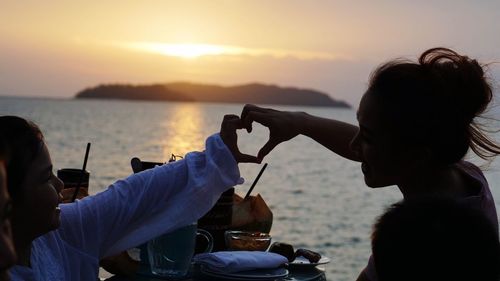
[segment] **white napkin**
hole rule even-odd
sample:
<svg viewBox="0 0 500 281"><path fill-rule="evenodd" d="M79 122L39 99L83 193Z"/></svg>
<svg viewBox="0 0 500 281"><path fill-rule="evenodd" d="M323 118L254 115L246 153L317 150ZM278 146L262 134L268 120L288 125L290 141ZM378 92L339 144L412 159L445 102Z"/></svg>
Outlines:
<svg viewBox="0 0 500 281"><path fill-rule="evenodd" d="M220 273L230 273L258 269L263 269L276 268L288 262L287 258L278 254L269 252L253 251L223 251L219 252L198 254L194 257L194 261L207 267L208 270Z"/></svg>

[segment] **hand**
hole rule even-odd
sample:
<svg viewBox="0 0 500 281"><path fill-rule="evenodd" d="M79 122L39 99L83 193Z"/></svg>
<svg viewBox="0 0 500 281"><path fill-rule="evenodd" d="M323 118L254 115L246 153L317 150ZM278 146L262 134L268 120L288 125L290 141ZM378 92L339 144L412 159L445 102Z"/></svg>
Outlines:
<svg viewBox="0 0 500 281"><path fill-rule="evenodd" d="M252 130L252 122L255 121L265 126L270 130L269 139L265 145L260 150L257 156L260 161L281 142L287 141L297 136L300 132L299 124L301 119L296 117L301 113L295 112L290 112L274 110L274 109L263 108L253 105L246 104L240 116L244 127L250 133Z"/></svg>
<svg viewBox="0 0 500 281"><path fill-rule="evenodd" d="M236 129L242 129L243 127L242 123L240 119L237 115L225 115L223 121L221 125L220 135L222 139L226 145L232 153L236 161L239 163L245 162L250 163L260 163L257 157L241 153L239 150L237 143L237 136Z"/></svg>

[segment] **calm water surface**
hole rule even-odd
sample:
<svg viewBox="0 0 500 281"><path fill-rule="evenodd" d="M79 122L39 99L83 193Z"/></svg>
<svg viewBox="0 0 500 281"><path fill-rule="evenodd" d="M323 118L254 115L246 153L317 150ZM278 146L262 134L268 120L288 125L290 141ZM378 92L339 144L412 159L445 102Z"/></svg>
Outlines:
<svg viewBox="0 0 500 281"><path fill-rule="evenodd" d="M131 174L130 159L135 156L145 160L162 162L167 160L171 154L181 155L194 150L203 150L205 138L218 131L224 114L240 114L242 105L189 103L106 101L88 100L57 100L0 98L0 115L18 115L32 120L42 128L56 169L67 167L81 168L86 144L91 141L92 147L87 168L91 171L90 193L100 192L116 180ZM343 159L306 137L301 136L279 146L264 160L270 164L253 192L260 193L274 212L274 221L271 233L274 241L290 242L296 246L314 249L333 261L326 266L328 280L354 280L365 265L370 252L369 236L373 220L390 204L403 198L396 188L371 189L365 186L359 164ZM239 132L241 151L255 154L267 140L268 132L266 128L256 125L251 137L244 131ZM303 107L274 107L279 109L304 111L321 116L355 123L355 110ZM500 210L500 162L498 158L485 172ZM243 164L239 166L246 182L235 190L243 196L260 169L259 165Z"/></svg>

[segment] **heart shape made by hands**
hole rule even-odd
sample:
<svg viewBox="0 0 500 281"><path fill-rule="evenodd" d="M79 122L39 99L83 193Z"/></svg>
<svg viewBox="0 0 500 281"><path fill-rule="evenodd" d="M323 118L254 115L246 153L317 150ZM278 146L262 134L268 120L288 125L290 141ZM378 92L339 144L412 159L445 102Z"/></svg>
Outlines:
<svg viewBox="0 0 500 281"><path fill-rule="evenodd" d="M238 163L243 162L260 163L262 159L258 159L257 156L252 155L241 152L239 147L238 140L238 136L237 131L241 131L244 128L240 118L236 115L225 115L223 121L221 125L220 135L222 139L226 145L232 153L235 159Z"/></svg>

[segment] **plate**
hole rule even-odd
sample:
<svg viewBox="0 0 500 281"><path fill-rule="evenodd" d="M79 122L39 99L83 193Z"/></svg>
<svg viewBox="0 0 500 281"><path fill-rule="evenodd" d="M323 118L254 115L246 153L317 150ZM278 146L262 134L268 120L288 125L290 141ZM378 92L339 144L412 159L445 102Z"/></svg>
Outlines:
<svg viewBox="0 0 500 281"><path fill-rule="evenodd" d="M201 273L205 275L222 279L239 280L243 280L247 281L254 280L262 281L269 280L274 280L286 277L288 274L288 270L284 268L264 269L260 269L230 273L226 273L216 272L210 270L203 266L200 269Z"/></svg>
<svg viewBox="0 0 500 281"><path fill-rule="evenodd" d="M314 263L312 263L307 259L301 256L298 256L293 262L289 263L288 264L288 268L308 268L317 267L315 266L326 264L330 262L330 259L327 257L322 257L318 262Z"/></svg>

